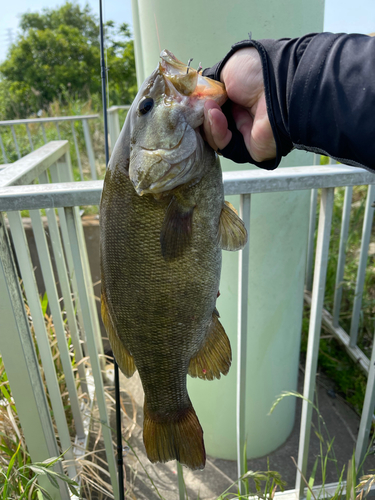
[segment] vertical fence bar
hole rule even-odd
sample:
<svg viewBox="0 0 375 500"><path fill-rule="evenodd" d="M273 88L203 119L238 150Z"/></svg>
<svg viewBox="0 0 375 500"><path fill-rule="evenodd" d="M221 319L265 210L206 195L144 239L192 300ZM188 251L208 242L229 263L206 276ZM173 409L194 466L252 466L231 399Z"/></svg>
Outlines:
<svg viewBox="0 0 375 500"><path fill-rule="evenodd" d="M308 235L307 254L306 263L305 286L306 290L311 291L312 285L313 267L315 242L316 214L317 207L318 189L311 189L310 206L310 211L309 224ZM320 163L320 155L314 154L313 166Z"/></svg>
<svg viewBox="0 0 375 500"><path fill-rule="evenodd" d="M62 292L67 319L75 353L76 364L78 364L78 371L82 392L87 394L89 397L84 364L82 363L83 355L79 336L79 332L73 305L68 277L68 271L66 267L56 216L53 209L46 209L46 213L48 221L50 236L53 250L55 257L56 266L60 285Z"/></svg>
<svg viewBox="0 0 375 500"><path fill-rule="evenodd" d="M3 216L0 212L0 315L2 323L1 353L22 428L31 458L34 462L42 461L59 454L42 379L29 325L25 310L21 291ZM54 500L68 500L70 496L65 483L60 483L60 489L55 488L46 477L41 477L38 481L42 487L46 489ZM62 473L62 467L59 463L55 470Z"/></svg>
<svg viewBox="0 0 375 500"><path fill-rule="evenodd" d="M74 273L74 268L68 233L65 217L65 213L63 208L58 208L57 211L58 212L60 228L65 252L69 280L71 283L71 288L72 288L81 332L83 331L83 323L82 312L79 299L78 289L76 277ZM60 172L56 164L55 164L50 167L50 171L51 177L53 183L61 182ZM87 353L85 335L82 335L82 340L85 354Z"/></svg>
<svg viewBox="0 0 375 500"><path fill-rule="evenodd" d="M46 132L45 129L44 124L45 123L41 122L41 126L43 137L44 142L46 145L48 141L47 140Z"/></svg>
<svg viewBox="0 0 375 500"><path fill-rule="evenodd" d="M66 267L62 245L55 213L54 209L46 209L46 213L48 222L50 237L55 258L55 262L58 276L63 298L69 329L71 336L75 353L76 364L78 364L78 371L82 392L87 394L89 398L84 364L82 362L83 356L79 336L78 327L71 295L71 291L68 278L68 271ZM39 178L42 183L47 183L49 179L45 171Z"/></svg>
<svg viewBox="0 0 375 500"><path fill-rule="evenodd" d="M318 193L318 189L311 189L310 206L310 213L308 235L307 253L306 270L305 286L308 291L311 291L312 285L313 268L314 250L315 231L316 225L316 213Z"/></svg>
<svg viewBox="0 0 375 500"><path fill-rule="evenodd" d="M333 326L338 327L343 287L343 283L346 254L346 249L348 237L352 197L353 187L349 186L345 188L345 193L342 220L340 239L339 252L336 276L333 311Z"/></svg>
<svg viewBox="0 0 375 500"><path fill-rule="evenodd" d="M86 147L87 152L91 171L91 174L92 180L96 180L97 178L94 154L91 139L89 128L89 124L87 119L83 119L82 122Z"/></svg>
<svg viewBox="0 0 375 500"><path fill-rule="evenodd" d="M357 344L358 331L362 301L363 291L366 272L368 253L369 246L374 213L374 207L371 207L375 200L375 185L369 185L366 202L365 214L363 224L362 237L359 263L358 267L356 284L350 332L350 346L353 347Z"/></svg>
<svg viewBox="0 0 375 500"><path fill-rule="evenodd" d="M2 139L1 134L0 136L0 146L2 151L4 162L4 164L8 164L8 160L5 149Z"/></svg>
<svg viewBox="0 0 375 500"><path fill-rule="evenodd" d="M81 254L85 277L86 289L89 292L88 295L91 311L91 315L93 322L94 330L94 334L97 346L97 352L100 357L101 364L103 371L105 368L105 362L103 345L100 328L96 307L96 304L92 280L87 251L82 224L79 214L79 207L74 207L75 216L77 221L77 231ZM73 177L70 159L70 155L66 154L63 160L59 165L61 166L61 177L64 182L73 182Z"/></svg>
<svg viewBox="0 0 375 500"><path fill-rule="evenodd" d="M30 210L30 215L33 227L37 249L44 281L48 298L48 303L52 314L60 356L71 406L76 432L78 439L84 439L85 435L83 423L77 391L69 351L67 345L64 326L62 318L52 265L49 252L46 238L39 210Z"/></svg>
<svg viewBox="0 0 375 500"><path fill-rule="evenodd" d="M11 129L14 142L17 154L19 160L21 157L21 155L19 147L16 136L14 127L15 126L11 125Z"/></svg>
<svg viewBox="0 0 375 500"><path fill-rule="evenodd" d="M112 436L108 418L100 363L97 353L97 348L93 331L94 329L92 321L91 309L85 283L85 273L83 264L81 258L77 223L73 207L66 207L65 212L75 271L82 310L84 326L86 333L86 339L96 391L96 395L99 411L109 470L115 498L118 500L119 494L117 479L117 475L114 452L112 442Z"/></svg>
<svg viewBox="0 0 375 500"><path fill-rule="evenodd" d="M238 302L237 357L237 387L236 410L237 446L237 461L238 477L244 474L244 450L246 438L245 431L246 389L246 369L247 347L248 307L249 271L249 239L251 196L250 194L240 195L240 216L244 223L248 233L248 241L245 247L239 253L238 276ZM240 481L239 486L241 494L244 494L244 485Z"/></svg>
<svg viewBox="0 0 375 500"><path fill-rule="evenodd" d="M59 140L61 140L61 135L59 125L59 124L56 120L55 124L57 131Z"/></svg>
<svg viewBox="0 0 375 500"><path fill-rule="evenodd" d="M179 496L179 500L186 500L185 489L184 478L183 473L183 469L181 464L177 461L177 468L178 482Z"/></svg>
<svg viewBox="0 0 375 500"><path fill-rule="evenodd" d="M34 329L38 344L40 355L42 362L51 403L63 451L67 450L65 457L70 460L74 459L73 453L71 447L71 442L57 378L43 315L29 251L21 217L19 212L8 212L8 218L19 268L20 268L28 305L31 313ZM70 466L69 476L74 477L76 473L74 466Z"/></svg>
<svg viewBox="0 0 375 500"><path fill-rule="evenodd" d="M72 120L71 124L72 134L76 152L78 165L80 173L80 177L83 182L84 179L82 167L81 159L77 141L77 139L74 126L74 122Z"/></svg>
<svg viewBox="0 0 375 500"><path fill-rule="evenodd" d="M309 447L311 426L312 406L307 401L313 401L314 395L318 356L321 326L327 267L332 215L333 210L334 188L326 188L322 190L320 210L314 276L311 306L305 373L304 390L303 395L305 399L302 403L302 409L298 459L298 466L303 475L306 475ZM301 498L304 492L304 483L301 476L301 472L297 471L296 482L296 489Z"/></svg>
<svg viewBox="0 0 375 500"><path fill-rule="evenodd" d="M30 131L28 124L27 123L25 124L28 137L31 150L32 151L34 151L34 147Z"/></svg>
<svg viewBox="0 0 375 500"><path fill-rule="evenodd" d="M356 446L355 457L356 466L359 467L365 456L369 443L370 434L372 427L375 404L375 335L373 341L372 354L371 358L367 384L365 398L362 410L361 419Z"/></svg>
<svg viewBox="0 0 375 500"><path fill-rule="evenodd" d="M114 147L117 140L120 134L120 128L119 115L118 108L113 107L115 108L110 108L108 109L109 125L109 134L110 138L111 152L113 152Z"/></svg>

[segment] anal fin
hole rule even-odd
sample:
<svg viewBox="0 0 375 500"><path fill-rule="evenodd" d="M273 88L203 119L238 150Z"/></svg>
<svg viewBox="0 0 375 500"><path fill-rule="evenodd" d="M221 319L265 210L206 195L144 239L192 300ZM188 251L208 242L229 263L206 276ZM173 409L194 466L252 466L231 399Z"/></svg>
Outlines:
<svg viewBox="0 0 375 500"><path fill-rule="evenodd" d="M245 245L247 241L247 232L244 224L238 215L236 210L229 202L225 201L221 212L219 224L218 237L220 246L224 250L236 251L242 249Z"/></svg>
<svg viewBox="0 0 375 500"><path fill-rule="evenodd" d="M103 323L108 334L109 339L112 350L117 363L119 367L126 377L131 377L136 370L135 362L133 357L128 350L124 345L120 339L112 322L108 309L105 292L103 289L101 296L101 312Z"/></svg>
<svg viewBox="0 0 375 500"><path fill-rule="evenodd" d="M230 342L226 334L224 329L219 320L217 311L215 310L212 316L212 323L202 346L199 351L190 361L188 372L190 376L208 380L220 379L221 374L226 375L230 367L232 358Z"/></svg>

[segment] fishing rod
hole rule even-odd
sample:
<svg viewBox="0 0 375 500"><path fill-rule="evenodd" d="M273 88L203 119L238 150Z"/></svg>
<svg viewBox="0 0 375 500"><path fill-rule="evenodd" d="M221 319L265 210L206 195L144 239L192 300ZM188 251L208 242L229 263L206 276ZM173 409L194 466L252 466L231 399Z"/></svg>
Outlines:
<svg viewBox="0 0 375 500"><path fill-rule="evenodd" d="M113 355L115 382L116 417L117 447L118 481L119 493L119 500L125 500L124 491L123 459L123 453L121 427L121 417L120 394L119 371L119 367ZM107 105L106 98L106 75L107 69L105 65L104 52L103 22L102 9L102 0L99 0L100 18L100 60L101 70L102 92L103 115L104 119L104 134L105 152L106 168L109 161L108 136Z"/></svg>

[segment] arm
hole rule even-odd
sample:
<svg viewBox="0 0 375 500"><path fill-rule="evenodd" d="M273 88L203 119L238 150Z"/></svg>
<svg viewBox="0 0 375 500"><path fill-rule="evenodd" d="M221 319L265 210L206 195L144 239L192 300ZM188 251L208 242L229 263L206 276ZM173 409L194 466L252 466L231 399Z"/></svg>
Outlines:
<svg viewBox="0 0 375 500"><path fill-rule="evenodd" d="M264 40L257 41L247 40L235 45L223 60L212 68L204 71L205 76L221 79L226 86L230 101L221 110L211 104L206 105L206 117L204 128L208 142L225 156L239 163L250 162L267 169L276 168L282 159L291 149L296 148L332 156L343 163L375 170L375 67L373 63L375 54L375 39L364 35L351 35L323 33L317 35L311 34L298 39Z"/></svg>

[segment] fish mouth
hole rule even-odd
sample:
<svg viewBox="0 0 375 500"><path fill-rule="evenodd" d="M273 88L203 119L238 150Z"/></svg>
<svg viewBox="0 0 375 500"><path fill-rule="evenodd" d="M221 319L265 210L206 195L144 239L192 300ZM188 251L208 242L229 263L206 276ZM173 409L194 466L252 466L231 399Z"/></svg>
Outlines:
<svg viewBox="0 0 375 500"><path fill-rule="evenodd" d="M160 56L162 60L159 67L161 72L165 77L181 95L199 99L204 101L210 99L215 100L220 106L224 104L227 99L227 96L224 85L222 83L203 76L200 72L189 66L183 63L175 57L173 53L165 49L161 52Z"/></svg>

